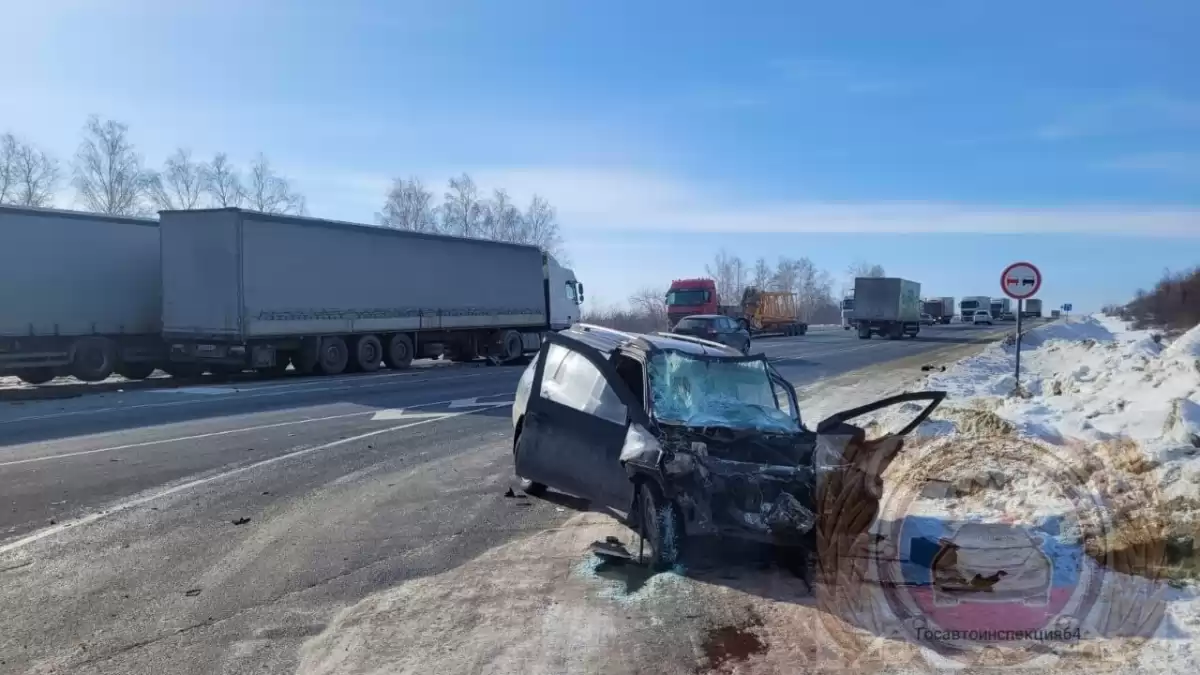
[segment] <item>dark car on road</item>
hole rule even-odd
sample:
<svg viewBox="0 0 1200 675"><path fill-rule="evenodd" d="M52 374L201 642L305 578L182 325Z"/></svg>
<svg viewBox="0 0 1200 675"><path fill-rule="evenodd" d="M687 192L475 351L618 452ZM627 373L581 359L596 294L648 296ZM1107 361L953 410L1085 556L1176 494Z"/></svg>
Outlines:
<svg viewBox="0 0 1200 675"><path fill-rule="evenodd" d="M884 437L898 442L928 416L946 394L942 392L910 392L830 416L811 430L802 423L795 390L762 355L746 355L721 343L673 333L635 334L579 323L569 329L547 335L538 354L519 379L512 409L514 472L526 494L539 495L549 487L581 497L592 509L611 513L639 534L653 568L662 569L677 562L690 537L724 535L809 551L813 550L817 475L844 466L832 458L852 443L863 442L866 432L847 421L888 406L918 401L931 402L906 428Z"/></svg>
<svg viewBox="0 0 1200 675"><path fill-rule="evenodd" d="M730 317L722 315L693 315L682 318L675 326L671 332L675 334L692 336L726 345L739 351L743 354L749 354L751 342L750 333L744 324Z"/></svg>

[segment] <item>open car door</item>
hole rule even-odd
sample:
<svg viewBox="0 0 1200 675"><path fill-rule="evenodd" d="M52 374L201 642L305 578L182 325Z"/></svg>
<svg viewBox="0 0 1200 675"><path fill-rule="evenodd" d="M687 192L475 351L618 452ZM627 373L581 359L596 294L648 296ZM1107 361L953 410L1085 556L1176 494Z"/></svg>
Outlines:
<svg viewBox="0 0 1200 675"><path fill-rule="evenodd" d="M595 504L625 510L632 501L633 486L618 459L631 421L646 424L646 413L642 403L621 379L609 359L597 349L574 339L553 333L548 335L538 358L515 458L517 475L577 495Z"/></svg>

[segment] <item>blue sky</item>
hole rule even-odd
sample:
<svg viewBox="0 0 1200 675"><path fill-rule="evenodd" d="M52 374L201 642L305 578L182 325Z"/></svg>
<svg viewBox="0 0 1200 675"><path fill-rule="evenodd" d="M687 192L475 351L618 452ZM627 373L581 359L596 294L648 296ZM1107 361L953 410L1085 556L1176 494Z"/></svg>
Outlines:
<svg viewBox="0 0 1200 675"><path fill-rule="evenodd" d="M1191 1L935 2L565 2L558 0L308 3L258 0L179 3L136 0L0 0L10 52L24 57L6 69L0 126L69 159L90 112L125 121L149 164L156 165L178 145L204 156L222 150L243 161L261 150L307 194L311 215L370 222L393 176L419 176L439 192L447 176L467 170L484 188L505 187L522 202L536 190L557 206L574 267L593 300L618 303L641 286L665 287L672 277L697 276L722 245L745 259L807 256L841 280L848 264L859 257L921 282L927 295L997 295L1001 268L1023 258L1043 269L1043 300L1091 310L1153 284L1163 269L1200 265L1200 47L1195 40L1200 4Z"/></svg>

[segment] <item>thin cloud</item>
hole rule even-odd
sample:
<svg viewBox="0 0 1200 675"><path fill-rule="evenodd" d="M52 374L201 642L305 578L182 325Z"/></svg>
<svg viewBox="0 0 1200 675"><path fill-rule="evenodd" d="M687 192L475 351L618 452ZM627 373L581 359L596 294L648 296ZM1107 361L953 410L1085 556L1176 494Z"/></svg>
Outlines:
<svg viewBox="0 0 1200 675"><path fill-rule="evenodd" d="M793 200L755 203L718 190L655 174L631 171L566 168L477 171L473 173L481 187L506 187L515 198L526 199L535 192L547 198L557 209L563 226L576 230L607 231L739 233L1056 233L1151 236L1200 236L1200 208L1169 206L1077 205L1065 206L1018 206L914 200L839 202L812 200Z"/></svg>
<svg viewBox="0 0 1200 675"><path fill-rule="evenodd" d="M1137 154L1113 159L1097 164L1098 168L1110 170L1157 173L1200 180L1200 154L1177 152L1158 152Z"/></svg>
<svg viewBox="0 0 1200 675"><path fill-rule="evenodd" d="M1136 133L1154 130L1200 127L1200 102L1157 91L1136 91L1125 93L1110 99L1073 107L1063 113L1056 119L1034 130L1033 136L1040 140L1052 142L1077 138Z"/></svg>
<svg viewBox="0 0 1200 675"><path fill-rule="evenodd" d="M768 63L768 67L789 82L840 90L848 94L866 96L893 95L910 91L916 86L910 79L882 77L873 74L867 74L861 69L831 60L777 59Z"/></svg>

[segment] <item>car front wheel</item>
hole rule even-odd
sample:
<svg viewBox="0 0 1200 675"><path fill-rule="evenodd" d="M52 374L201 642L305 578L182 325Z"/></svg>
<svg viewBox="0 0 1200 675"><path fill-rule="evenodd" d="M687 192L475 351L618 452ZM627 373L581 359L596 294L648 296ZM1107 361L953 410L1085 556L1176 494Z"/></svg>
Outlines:
<svg viewBox="0 0 1200 675"><path fill-rule="evenodd" d="M545 484L523 478L517 475L518 488L527 494L533 496L541 496L546 492L547 488ZM513 444L514 473L515 473L516 461L520 438L519 433Z"/></svg>
<svg viewBox="0 0 1200 675"><path fill-rule="evenodd" d="M660 489L655 483L647 481L642 483L639 490L638 510L639 533L643 540L644 552L651 570L657 572L671 568L681 559L684 534L682 518L676 505L664 497Z"/></svg>

